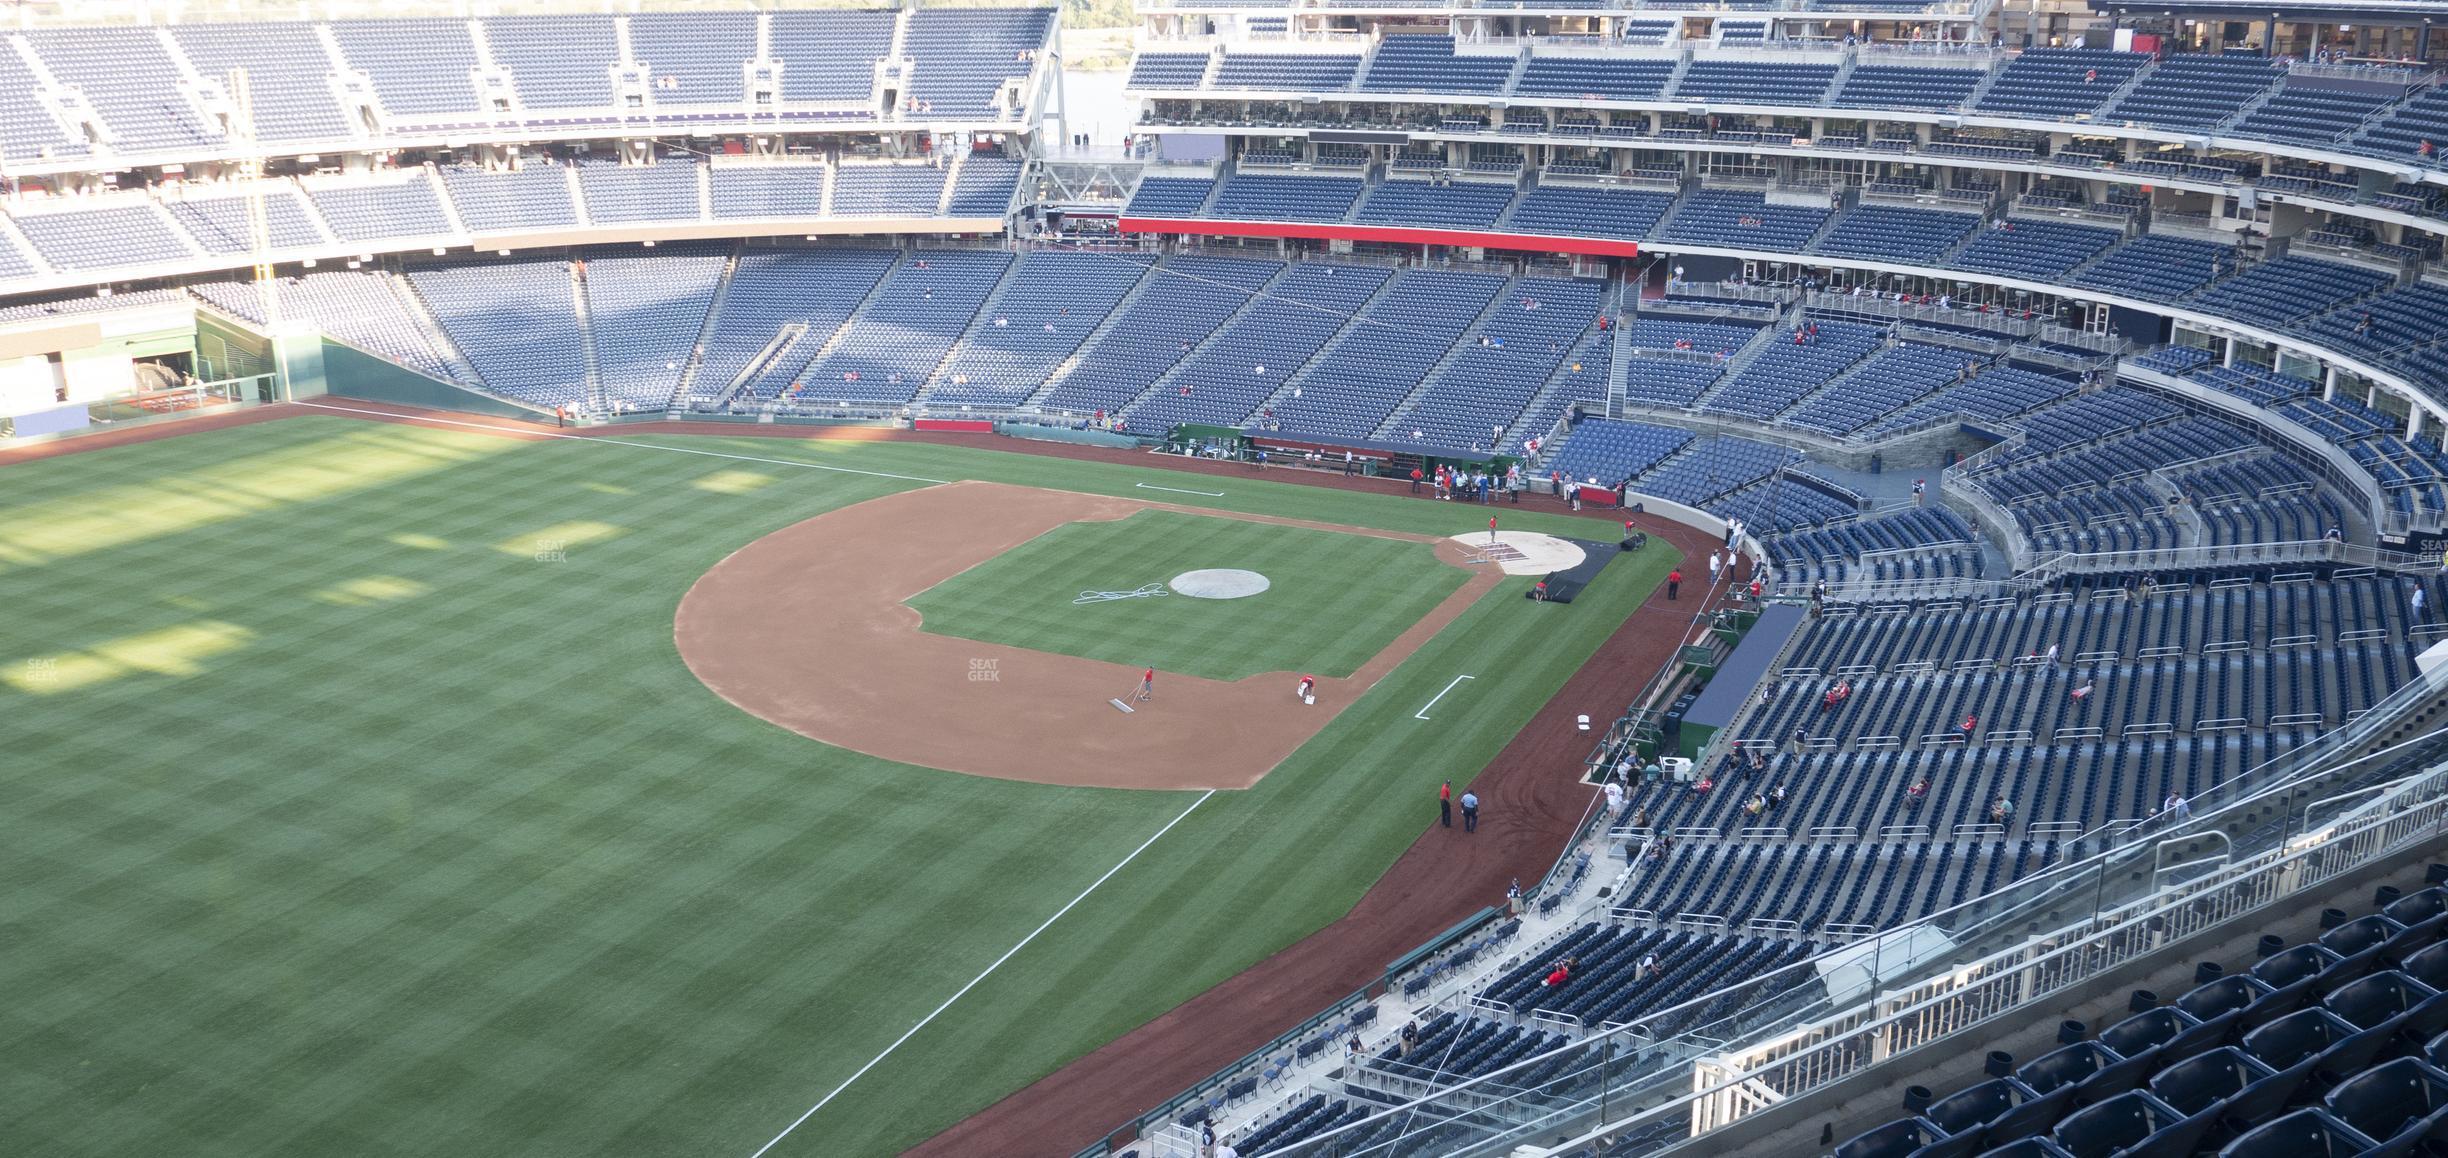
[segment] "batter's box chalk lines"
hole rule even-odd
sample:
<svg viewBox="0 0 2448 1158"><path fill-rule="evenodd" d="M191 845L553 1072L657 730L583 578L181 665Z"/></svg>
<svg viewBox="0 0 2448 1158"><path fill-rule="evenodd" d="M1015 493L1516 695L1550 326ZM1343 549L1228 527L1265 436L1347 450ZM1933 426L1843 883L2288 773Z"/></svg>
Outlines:
<svg viewBox="0 0 2448 1158"><path fill-rule="evenodd" d="M1073 601L1074 605L1084 605L1111 601L1168 596L1169 590L1163 583L1149 583L1139 588L1126 591L1109 591L1083 590Z"/></svg>
<svg viewBox="0 0 2448 1158"><path fill-rule="evenodd" d="M428 425L458 427L495 433L510 433L531 437L653 450L735 461L756 463L943 486L950 480L945 480L791 460L633 441L625 439L566 433L459 420L410 415L316 402L296 402L296 406Z"/></svg>
<svg viewBox="0 0 2448 1158"><path fill-rule="evenodd" d="M872 1059L841 1083L755 1152L749 1158L761 1158L866 1073L872 1069L1051 926L1139 856L1214 795L1216 790L1208 789L1179 814L1077 895Z"/></svg>
<svg viewBox="0 0 2448 1158"><path fill-rule="evenodd" d="M1444 695L1450 692L1461 682L1474 679L1472 675L1459 675L1453 680L1414 715L1416 719L1429 720L1427 713L1428 709L1433 708Z"/></svg>
<svg viewBox="0 0 2448 1158"><path fill-rule="evenodd" d="M1170 487L1136 482L1135 487L1142 489L1203 496L1210 497L1225 497L1225 492L1211 492Z"/></svg>

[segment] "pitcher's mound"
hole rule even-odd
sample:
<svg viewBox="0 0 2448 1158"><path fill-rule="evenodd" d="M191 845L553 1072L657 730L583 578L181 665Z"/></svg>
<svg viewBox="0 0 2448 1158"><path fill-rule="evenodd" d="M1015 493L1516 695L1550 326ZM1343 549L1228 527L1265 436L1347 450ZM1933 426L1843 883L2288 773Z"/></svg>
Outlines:
<svg viewBox="0 0 2448 1158"><path fill-rule="evenodd" d="M1579 566L1587 557L1582 548L1567 540L1543 534L1517 531L1498 531L1492 544L1486 531L1478 531L1449 537L1472 554L1474 561L1494 562L1507 575L1543 575Z"/></svg>
<svg viewBox="0 0 2448 1158"><path fill-rule="evenodd" d="M1232 599L1253 596L1269 589L1270 581L1261 573L1239 569L1202 569L1186 572L1171 579L1167 585L1175 593L1189 597L1207 599Z"/></svg>

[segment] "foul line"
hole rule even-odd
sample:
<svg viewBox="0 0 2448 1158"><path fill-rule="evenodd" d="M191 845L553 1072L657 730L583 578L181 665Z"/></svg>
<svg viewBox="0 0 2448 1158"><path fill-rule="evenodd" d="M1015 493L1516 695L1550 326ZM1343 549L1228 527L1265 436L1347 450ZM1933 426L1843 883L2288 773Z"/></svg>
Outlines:
<svg viewBox="0 0 2448 1158"><path fill-rule="evenodd" d="M731 460L801 468L936 485L947 484L945 480L807 462L632 441L628 439L506 426L313 402L294 402L296 406L367 416L399 422L462 427L470 429L548 439L571 440L595 444L614 445Z"/></svg>
<svg viewBox="0 0 2448 1158"><path fill-rule="evenodd" d="M1425 713L1462 681L1474 679L1472 675L1459 675L1425 705L1415 715L1415 719L1426 720L1431 719Z"/></svg>
<svg viewBox="0 0 2448 1158"><path fill-rule="evenodd" d="M887 1057L1017 953L1214 795L1217 790L1208 789L1184 810L1047 919L877 1055L812 1106L749 1158L760 1158L852 1084Z"/></svg>
<svg viewBox="0 0 2448 1158"><path fill-rule="evenodd" d="M1225 492L1210 492L1154 485L1143 483L1135 483L1136 488L1212 497L1225 497Z"/></svg>

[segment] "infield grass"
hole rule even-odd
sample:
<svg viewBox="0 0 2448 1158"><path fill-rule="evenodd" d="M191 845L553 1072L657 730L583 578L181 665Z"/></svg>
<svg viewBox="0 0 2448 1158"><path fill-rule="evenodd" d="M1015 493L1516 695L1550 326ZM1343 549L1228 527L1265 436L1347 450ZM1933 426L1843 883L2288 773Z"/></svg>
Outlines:
<svg viewBox="0 0 2448 1158"><path fill-rule="evenodd" d="M1198 798L1196 794L1059 788L931 772L825 747L752 719L707 692L677 660L671 619L689 582L733 549L813 514L938 479L972 478L1142 497L1178 473L919 444L689 438L544 442L311 417L0 468L0 942L0 1153L54 1155L725 1155L746 1158ZM1657 581L1674 557L1655 548L1618 562L1570 609L1533 605L1507 580L1254 789L1215 796L775 1149L777 1156L882 1156L918 1141L1339 916L1432 820L1434 783L1480 768ZM1201 505L1427 533L1467 530L1474 513L1411 499L1228 478ZM1577 524L1524 509L1507 524L1567 534ZM1413 711L1460 673L1476 673L1422 722Z"/></svg>
<svg viewBox="0 0 2448 1158"><path fill-rule="evenodd" d="M970 569L907 601L922 613L924 630L944 635L1222 680L1280 671L1347 677L1466 581L1465 572L1436 560L1430 544L1151 509L1114 521L1069 523ZM1129 592L1204 568L1240 568L1262 573L1271 585L1258 595L1222 600L1166 594L1076 603L1083 592Z"/></svg>

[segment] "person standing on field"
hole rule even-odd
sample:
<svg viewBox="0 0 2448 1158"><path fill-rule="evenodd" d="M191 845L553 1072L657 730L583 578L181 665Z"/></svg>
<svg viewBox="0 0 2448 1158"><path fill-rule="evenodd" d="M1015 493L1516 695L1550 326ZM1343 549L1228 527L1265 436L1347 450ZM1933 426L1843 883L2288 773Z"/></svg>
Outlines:
<svg viewBox="0 0 2448 1158"><path fill-rule="evenodd" d="M1153 682L1154 670L1150 666L1144 671L1141 684L1134 697L1136 701L1142 702L1151 701L1153 694Z"/></svg>
<svg viewBox="0 0 2448 1158"><path fill-rule="evenodd" d="M1443 782L1439 793L1440 821L1442 827L1452 828L1453 795L1450 780Z"/></svg>
<svg viewBox="0 0 2448 1158"><path fill-rule="evenodd" d="M1461 799L1464 822L1465 833L1475 833L1479 811L1479 800L1475 792L1466 790Z"/></svg>
<svg viewBox="0 0 2448 1158"><path fill-rule="evenodd" d="M1669 601L1676 601L1682 576L1679 569L1671 570L1667 580Z"/></svg>
<svg viewBox="0 0 2448 1158"><path fill-rule="evenodd" d="M1488 542L1492 546L1497 543L1498 518L1492 515L1488 521Z"/></svg>

